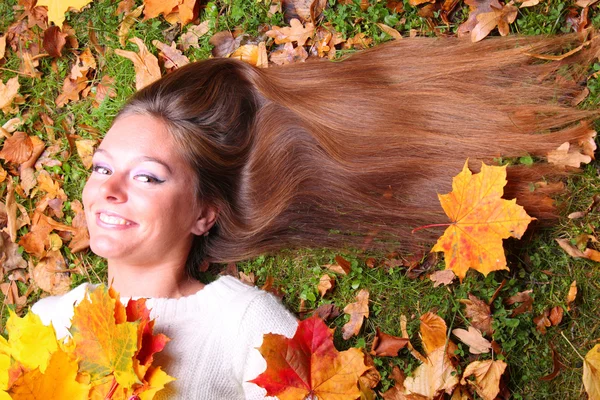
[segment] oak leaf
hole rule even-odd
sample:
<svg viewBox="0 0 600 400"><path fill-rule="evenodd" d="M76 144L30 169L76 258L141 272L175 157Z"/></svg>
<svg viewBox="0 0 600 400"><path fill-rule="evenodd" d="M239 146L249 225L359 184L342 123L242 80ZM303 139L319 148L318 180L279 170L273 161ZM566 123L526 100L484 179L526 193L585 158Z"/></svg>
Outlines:
<svg viewBox="0 0 600 400"><path fill-rule="evenodd" d="M267 36L275 39L275 44L280 44L290 42L296 42L298 46L304 46L305 42L315 33L315 27L313 23L308 23L304 24L295 18L290 21L290 27L283 27L273 26L270 30L266 32Z"/></svg>
<svg viewBox="0 0 600 400"><path fill-rule="evenodd" d="M508 269L501 240L510 237L520 238L524 233L529 223L532 219L521 206L517 205L515 200L506 200L501 198L506 181L506 167L488 166L482 162L481 172L476 174L470 172L467 161L462 170L453 180L451 193L438 196L444 210L452 222L433 248L432 252L441 251L445 253L446 269L452 269L462 282L468 269L472 268L486 275L491 271Z"/></svg>
<svg viewBox="0 0 600 400"><path fill-rule="evenodd" d="M597 344L586 354L583 365L583 383L590 400L596 400L600 399L600 344Z"/></svg>
<svg viewBox="0 0 600 400"><path fill-rule="evenodd" d="M161 74L157 59L153 54L149 52L143 41L139 38L135 37L129 40L136 44L139 49L139 53L117 49L115 50L115 54L125 57L133 62L136 74L136 89L139 90L153 82L161 78Z"/></svg>
<svg viewBox="0 0 600 400"><path fill-rule="evenodd" d="M484 361L474 361L467 366L464 372L461 380L461 384L467 384L474 386L477 393L485 400L495 400L500 390L499 386L501 377L505 370L507 365L503 360L486 360ZM475 376L475 382L465 379L472 375Z"/></svg>
<svg viewBox="0 0 600 400"><path fill-rule="evenodd" d="M361 289L356 297L357 301L353 303L349 303L344 309L345 313L350 315L350 319L342 328L342 335L345 340L347 340L351 337L357 335L360 331L364 318L369 318L369 309L368 305L369 301L369 292L365 289Z"/></svg>
<svg viewBox="0 0 600 400"><path fill-rule="evenodd" d="M276 396L281 400L301 400L311 396L324 400L353 400L361 395L357 385L360 376L368 369L364 362L363 353L358 349L354 348L338 353L333 344L333 332L317 317L311 317L299 323L297 330L293 338L289 339L281 335L271 334L265 334L263 342L259 350L267 362L267 370L251 382L266 389L269 396Z"/></svg>
<svg viewBox="0 0 600 400"><path fill-rule="evenodd" d="M571 149L571 146L569 142L565 142L556 149L549 152L547 157L549 163L559 166L567 166L577 168L579 168L581 164L588 164L593 159L589 155L580 153L578 149Z"/></svg>
<svg viewBox="0 0 600 400"><path fill-rule="evenodd" d="M60 27L63 23L65 19L65 13L70 9L80 10L83 7L90 3L93 0L37 0L37 6L46 6L48 9L48 21L51 22Z"/></svg>
<svg viewBox="0 0 600 400"><path fill-rule="evenodd" d="M80 371L90 373L92 383L100 380L112 374L120 386L128 388L140 382L133 369L133 358L137 349L137 331L139 322L124 322L118 325L115 320L115 306L116 300L110 297L106 288L100 286L88 292L89 298L84 298L74 310L70 332L75 344L75 353L80 359Z"/></svg>

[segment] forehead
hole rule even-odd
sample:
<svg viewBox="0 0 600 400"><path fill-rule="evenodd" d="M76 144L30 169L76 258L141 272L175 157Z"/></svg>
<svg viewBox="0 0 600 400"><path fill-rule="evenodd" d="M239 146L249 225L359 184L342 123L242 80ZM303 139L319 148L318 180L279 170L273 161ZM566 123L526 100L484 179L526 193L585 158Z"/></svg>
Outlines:
<svg viewBox="0 0 600 400"><path fill-rule="evenodd" d="M105 136L99 148L109 151L122 151L147 153L153 156L166 153L177 152L176 144L172 136L168 131L164 123L160 120L151 116L143 115L127 115L117 119Z"/></svg>

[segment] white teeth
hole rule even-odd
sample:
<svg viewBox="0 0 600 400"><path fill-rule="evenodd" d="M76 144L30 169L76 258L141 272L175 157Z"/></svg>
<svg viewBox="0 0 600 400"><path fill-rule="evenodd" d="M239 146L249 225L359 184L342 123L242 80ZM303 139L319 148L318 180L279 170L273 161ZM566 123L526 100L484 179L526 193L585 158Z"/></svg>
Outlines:
<svg viewBox="0 0 600 400"><path fill-rule="evenodd" d="M129 222L121 218L115 217L116 216L111 216L101 213L100 212L99 217L99 218L102 222L113 225L127 225L130 223Z"/></svg>

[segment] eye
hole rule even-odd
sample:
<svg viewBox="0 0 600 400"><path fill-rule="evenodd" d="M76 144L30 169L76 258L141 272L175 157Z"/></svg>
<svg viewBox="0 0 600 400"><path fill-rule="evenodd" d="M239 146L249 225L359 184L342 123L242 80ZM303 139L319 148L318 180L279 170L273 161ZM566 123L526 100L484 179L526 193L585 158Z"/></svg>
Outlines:
<svg viewBox="0 0 600 400"><path fill-rule="evenodd" d="M112 172L109 169L103 166L93 164L95 165L92 166L92 170L94 173L98 173L102 175L108 175Z"/></svg>
<svg viewBox="0 0 600 400"><path fill-rule="evenodd" d="M134 179L140 182L147 183L155 184L159 184L164 182L164 180L161 180L153 176L145 174L139 174L134 177Z"/></svg>

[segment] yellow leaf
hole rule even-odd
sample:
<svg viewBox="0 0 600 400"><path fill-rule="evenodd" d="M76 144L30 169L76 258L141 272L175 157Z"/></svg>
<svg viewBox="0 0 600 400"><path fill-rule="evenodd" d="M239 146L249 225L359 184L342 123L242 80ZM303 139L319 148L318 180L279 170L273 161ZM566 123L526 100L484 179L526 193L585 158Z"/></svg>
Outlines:
<svg viewBox="0 0 600 400"><path fill-rule="evenodd" d="M80 371L89 373L93 382L112 374L120 385L125 388L130 388L136 383L140 383L133 368L133 358L137 349L137 322L125 322L117 324L115 320L115 300L111 298L106 287L100 286L89 292L89 300L86 298L78 305L74 309L71 332L76 346L75 353L80 359Z"/></svg>
<svg viewBox="0 0 600 400"><path fill-rule="evenodd" d="M444 320L440 317L432 312L429 312L420 317L421 322L420 329L421 333L421 337L426 354L429 354L439 347L444 347L446 343L446 338L447 328Z"/></svg>
<svg viewBox="0 0 600 400"><path fill-rule="evenodd" d="M94 147L97 143L97 140L85 139L75 141L77 152L83 164L86 169L90 169L92 165L92 159L94 151Z"/></svg>
<svg viewBox="0 0 600 400"><path fill-rule="evenodd" d="M506 166L501 167L482 165L481 172L473 175L469 170L466 162L462 171L453 180L451 193L438 196L444 210L452 222L431 251L444 251L445 257L446 269L452 269L462 282L468 269L472 268L486 275L491 271L508 269L501 240L510 237L521 238L532 218L528 215L522 207L516 204L516 200L506 200L501 198L506 181Z"/></svg>
<svg viewBox="0 0 600 400"><path fill-rule="evenodd" d="M474 386L477 393L485 400L494 400L498 394L500 389L499 388L500 379L507 365L504 361L498 360L487 360L483 361L474 361L467 366L464 372L460 383L464 385L467 383ZM475 375L475 381L473 382L465 378Z"/></svg>
<svg viewBox="0 0 600 400"><path fill-rule="evenodd" d="M142 392L138 395L141 400L152 400L155 394L159 391L163 389L166 384L176 379L172 377L166 373L159 367L155 368L150 368L145 377L149 388Z"/></svg>
<svg viewBox="0 0 600 400"><path fill-rule="evenodd" d="M117 49L115 50L115 54L127 58L133 62L136 74L136 89L139 90L144 87L157 80L160 79L161 75L160 68L158 64L158 59L153 54L149 52L143 41L139 38L135 37L129 40L139 47L139 53Z"/></svg>
<svg viewBox="0 0 600 400"><path fill-rule="evenodd" d="M0 390L8 390L9 374L9 369L11 365L11 357L7 354L0 354ZM0 400L2 400L2 396L0 393Z"/></svg>
<svg viewBox="0 0 600 400"><path fill-rule="evenodd" d="M46 6L48 9L48 22L54 22L55 25L61 27L65 18L65 13L71 8L79 10L83 7L91 2L93 0L38 0L37 6Z"/></svg>
<svg viewBox="0 0 600 400"><path fill-rule="evenodd" d="M76 379L78 371L77 360L70 358L69 354L61 350L57 350L52 356L45 373L41 373L39 369L34 369L23 374L13 385L9 392L14 400L51 399L85 400L88 399L89 385L80 383Z"/></svg>
<svg viewBox="0 0 600 400"><path fill-rule="evenodd" d="M9 334L9 342L11 349L11 356L28 369L34 369L39 368L41 374L45 372L50 360L51 354L58 349L58 344L53 326L45 326L36 314L29 312L25 317L21 318L11 311L10 315L6 324L6 328Z"/></svg>
<svg viewBox="0 0 600 400"><path fill-rule="evenodd" d="M590 400L600 400L600 344L597 344L586 354L583 367L583 383Z"/></svg>
<svg viewBox="0 0 600 400"><path fill-rule="evenodd" d="M7 80L5 85L0 79L0 109L8 108L12 102L17 95L20 86L18 81L18 77L14 77Z"/></svg>

